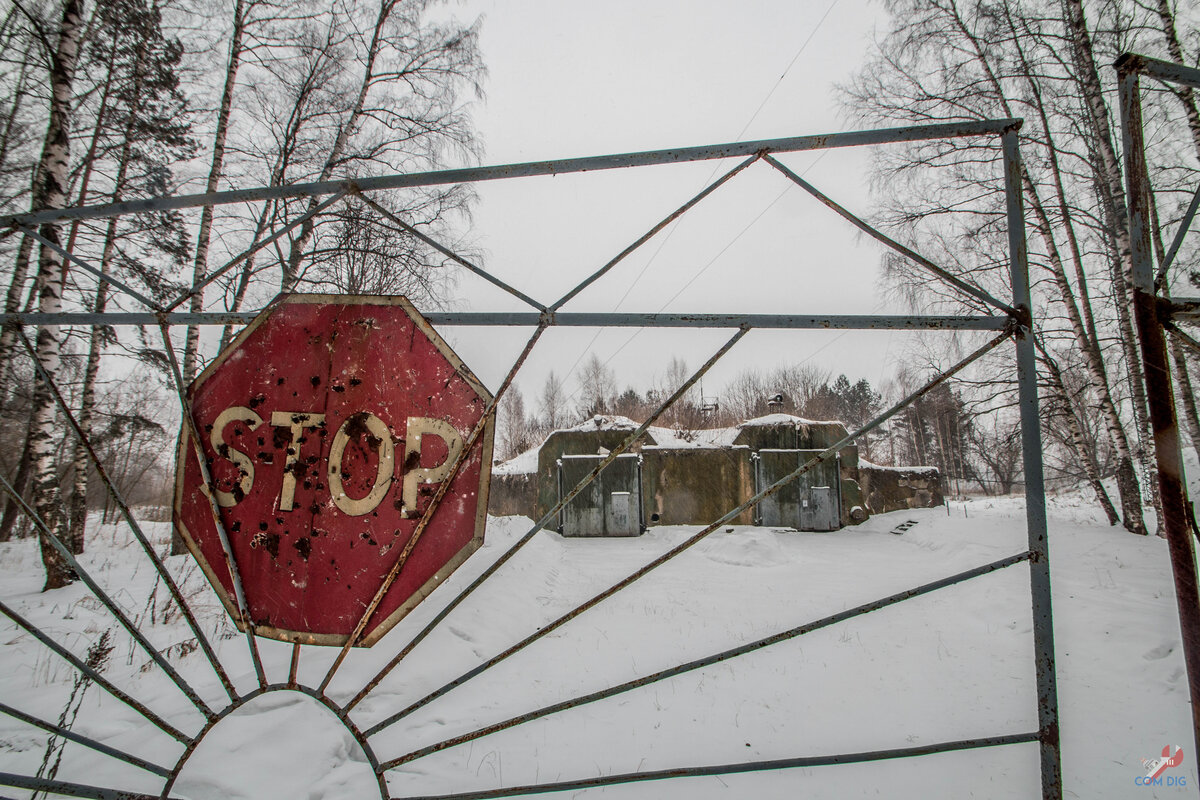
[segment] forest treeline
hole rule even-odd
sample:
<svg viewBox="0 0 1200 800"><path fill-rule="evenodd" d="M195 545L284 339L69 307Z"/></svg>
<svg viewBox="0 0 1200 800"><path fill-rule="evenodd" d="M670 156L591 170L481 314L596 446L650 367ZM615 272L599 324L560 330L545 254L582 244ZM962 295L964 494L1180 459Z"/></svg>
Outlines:
<svg viewBox="0 0 1200 800"><path fill-rule="evenodd" d="M434 0L321 3L312 0L13 0L0 14L0 212L17 213L197 192L423 170L478 160L481 149L469 112L485 77L478 22L463 24ZM1112 60L1128 49L1195 66L1200 55L1199 8L1169 0L883 0L878 36L856 77L841 88L845 114L852 128L1020 116L1021 190L1026 211L1047 458L1055 474L1087 483L1111 522L1143 534L1157 506L1145 391L1130 315L1129 244ZM472 189L457 185L350 196L326 209L307 197L148 213L0 231L0 261L5 313L140 310L145 306L96 277L104 275L156 304L184 296L180 311L256 309L281 290L405 294L423 309L453 302L454 271L414 230L457 248L464 242ZM86 449L70 435L56 396L35 375L22 333L74 416L132 501L160 492L177 434L171 362L175 349L185 383L236 332L231 326L205 337L196 326L178 332L169 349L156 327L5 325L0 333L0 470L52 532L79 551L87 509L104 503ZM875 158L875 224L956 275L1002 298L1007 294L1007 241L998 142L976 138L883 147ZM999 351L928 402L921 421L898 418L888 437L863 443L873 459L931 463L993 492L1017 486L1011 357ZM668 419L678 429L758 415L777 394L782 410L806 416L844 416L897 399L976 345L965 335L914 347L886 387L863 386L822 374L802 387L798 375L744 373L712 401L690 397ZM1146 83L1155 248L1160 259L1200 177L1200 112L1192 92ZM981 313L988 309L893 253L883 258L888 292L924 312ZM542 396L518 417L542 429L564 423L568 413L606 409L636 417L659 396L653 387L556 405ZM1175 346L1173 370L1188 438L1200 445L1187 356ZM1164 292L1194 290L1195 237L1186 240ZM54 551L47 547L48 587L72 580ZM13 535L18 505L5 501L0 540ZM571 381L607 375L598 359ZM248 254L250 244L268 237L272 244Z"/></svg>
<svg viewBox="0 0 1200 800"><path fill-rule="evenodd" d="M862 458L881 465L933 465L940 469L949 491L1007 494L1019 487L1021 466L1020 427L1014 414L974 416L957 383L945 382L901 411L881 427L856 440ZM919 387L917 374L902 371L877 391L865 378L852 382L843 373L834 378L830 370L807 363L766 370L744 369L714 394L706 395L693 387L655 422L688 442L702 439L701 431L727 427L772 414L786 414L810 420L843 422L850 433L862 427L901 397ZM549 373L536 396L528 404L520 388L511 388L499 405L496 457L503 462L539 445L552 430L573 426L595 415L619 415L640 423L645 421L691 377L684 359L671 358L662 376L642 392L630 386L617 392L620 382L614 371L593 355L584 362L572 392L554 372ZM1063 472L1058 478L1077 481L1079 476Z"/></svg>

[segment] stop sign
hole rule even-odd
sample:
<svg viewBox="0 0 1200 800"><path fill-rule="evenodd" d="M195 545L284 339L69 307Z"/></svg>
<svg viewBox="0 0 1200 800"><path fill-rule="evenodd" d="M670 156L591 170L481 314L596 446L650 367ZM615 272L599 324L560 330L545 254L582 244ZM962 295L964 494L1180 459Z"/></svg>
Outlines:
<svg viewBox="0 0 1200 800"><path fill-rule="evenodd" d="M247 611L256 633L287 641L344 645L400 555L435 492L445 480L490 400L487 390L405 298L291 294L262 312L189 387L189 398L220 515L244 589ZM373 644L483 543L493 431L490 419L357 644ZM245 631L205 484L190 437L185 436L179 452L174 523L235 621Z"/></svg>

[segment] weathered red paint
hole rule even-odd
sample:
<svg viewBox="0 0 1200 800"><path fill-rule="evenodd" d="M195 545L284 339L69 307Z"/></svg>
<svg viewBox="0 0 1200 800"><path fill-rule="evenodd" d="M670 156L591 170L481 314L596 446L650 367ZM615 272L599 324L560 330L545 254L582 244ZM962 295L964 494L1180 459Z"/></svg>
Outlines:
<svg viewBox="0 0 1200 800"><path fill-rule="evenodd" d="M455 434L464 442L485 411L491 396L417 311L403 298L295 295L282 298L261 314L189 388L189 400L218 496L227 495L220 513L244 587L248 612L257 633L289 641L343 645L407 542L438 483L419 483L415 510L403 506L404 474L445 464ZM370 646L482 543L493 434L490 421L359 642ZM181 443L174 522L240 628L233 587L191 440ZM367 513L352 513L387 478L385 429L395 454L390 484ZM424 434L420 450L405 458L411 419L415 428L450 424L444 436ZM340 429L342 450L340 499L332 492L329 457ZM294 497L288 510L285 471L294 477ZM292 414L323 414L323 423L296 416ZM289 448L295 450L293 466L288 471ZM293 442L293 423L302 435ZM214 446L214 436L230 448Z"/></svg>

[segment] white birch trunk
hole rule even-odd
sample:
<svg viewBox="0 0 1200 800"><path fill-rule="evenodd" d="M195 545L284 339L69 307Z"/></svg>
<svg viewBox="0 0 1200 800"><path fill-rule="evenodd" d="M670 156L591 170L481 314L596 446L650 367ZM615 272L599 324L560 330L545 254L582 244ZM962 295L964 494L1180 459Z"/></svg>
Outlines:
<svg viewBox="0 0 1200 800"><path fill-rule="evenodd" d="M1157 473L1147 445L1151 440L1144 380L1130 313L1132 305L1132 267L1131 244L1126 215L1126 206L1120 166L1112 140L1110 122L1094 57L1092 44L1081 0L1064 0L1065 22L1087 118L1087 127L1091 132L1097 158L1097 182L1107 221L1114 233L1117 256L1112 272L1122 351L1125 357L1138 441L1135 453L1147 480L1155 506L1160 531L1162 527L1161 505L1157 502Z"/></svg>
<svg viewBox="0 0 1200 800"><path fill-rule="evenodd" d="M46 209L57 209L65 206L70 154L69 135L73 77L78 55L83 0L65 0L57 47L52 61L49 123L42 159L41 206ZM55 456L56 442L61 439L61 431L56 422L55 402L45 382L39 381L34 393L30 439L31 483L34 508L52 532L65 539L66 521L62 510ZM52 314L62 312L62 294L65 281L65 263L55 250L44 246L40 249L37 278L40 313ZM53 379L59 374L62 336L58 326L44 325L37 331L37 356L46 373ZM42 553L47 575L45 589L59 588L74 580L74 575L56 551L43 542ZM40 229L41 236L55 243L60 242L60 225L46 222Z"/></svg>

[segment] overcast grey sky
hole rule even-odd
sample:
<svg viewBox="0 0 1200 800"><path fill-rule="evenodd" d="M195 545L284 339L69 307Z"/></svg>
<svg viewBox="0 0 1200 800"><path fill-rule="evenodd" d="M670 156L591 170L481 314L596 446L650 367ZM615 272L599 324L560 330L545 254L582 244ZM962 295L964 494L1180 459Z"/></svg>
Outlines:
<svg viewBox="0 0 1200 800"><path fill-rule="evenodd" d="M450 9L461 20L483 15L482 49L490 74L475 116L486 148L484 163L495 164L828 132L849 127L834 90L857 70L875 29L887 24L880 6L861 0L715 3L581 2L475 0ZM901 310L885 304L874 284L880 249L765 165L755 164L569 304L564 310L801 313L879 313ZM545 303L553 302L735 162L705 163L487 183L478 187L480 201L468 236L483 253L487 268ZM728 331L555 330L545 335L518 383L531 400L550 368L563 376L590 351L611 363L621 384L646 388L674 354L696 368L732 334ZM742 367L813 361L874 383L887 376L903 344L902 335L886 333L752 332L705 381L705 394L713 394ZM839 201L862 213L870 212L866 150L857 149L788 156L782 159ZM496 386L530 331L446 331L455 346L489 386ZM467 275L459 287L470 310L522 309L520 303Z"/></svg>

